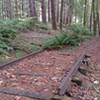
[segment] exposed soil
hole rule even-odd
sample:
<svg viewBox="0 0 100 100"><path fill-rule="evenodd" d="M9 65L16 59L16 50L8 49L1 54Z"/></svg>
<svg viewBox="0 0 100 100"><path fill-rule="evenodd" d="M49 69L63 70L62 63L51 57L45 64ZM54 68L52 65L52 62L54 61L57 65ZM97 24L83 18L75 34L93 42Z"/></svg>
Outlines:
<svg viewBox="0 0 100 100"><path fill-rule="evenodd" d="M74 63L81 53L85 51L91 56L91 62L89 70L92 73L88 73L87 76L81 75L81 79L85 85L80 86L82 87L75 85L77 84L72 84L73 89L72 87L71 94L73 95L73 99L70 100L98 100L100 99L98 94L100 93L100 87L96 89L92 86L96 84L96 85L100 85L100 79L98 79L100 76L100 69L98 71L98 69L100 66L100 38L94 38L93 40L81 44L80 47L75 50L70 52L68 51L53 50L49 51L48 50L27 59L25 59L13 65L8 68L1 70L0 71L0 87L12 87L23 90L29 90L35 92L41 93L46 95L50 95L55 94L63 76L65 72L65 69L68 69L69 72L70 68L71 70L70 65ZM24 97L14 96L2 94L0 94L0 100L34 100ZM61 100L69 100L65 98ZM91 87L90 85L91 83ZM98 99L95 99L96 98Z"/></svg>
<svg viewBox="0 0 100 100"><path fill-rule="evenodd" d="M25 37L23 38L26 39L27 42L32 43L33 42L38 44L39 42L39 44L43 42L43 40L48 38L52 36L54 34L49 33L45 33L33 32L30 32L26 33L21 33L21 37Z"/></svg>

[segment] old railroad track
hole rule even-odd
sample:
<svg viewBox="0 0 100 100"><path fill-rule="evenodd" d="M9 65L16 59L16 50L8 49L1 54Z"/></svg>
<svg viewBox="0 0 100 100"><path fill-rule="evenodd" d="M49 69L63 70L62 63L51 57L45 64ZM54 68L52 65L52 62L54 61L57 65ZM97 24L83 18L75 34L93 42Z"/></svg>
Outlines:
<svg viewBox="0 0 100 100"><path fill-rule="evenodd" d="M70 66L70 70L68 72L67 65L60 81L59 87L58 85L56 89L57 89L57 90L56 94L48 95L42 93L36 92L34 92L30 90L22 90L10 87L0 87L0 93L10 95L12 95L26 97L30 98L34 100L60 100L54 96L56 95L61 96L63 96L70 91L70 85L73 79L73 78L79 70L79 68L80 68L82 64L86 64L87 67L88 65L88 60L87 60L89 56L85 53L83 53L76 59L78 60L74 61L74 63ZM0 66L0 70L3 71L1 70L6 70L8 66L9 67L13 67L11 66L13 65L20 62L20 61L24 59L29 58L32 56L34 56L38 54L43 52L44 50L42 49L34 53L28 55L16 60L10 62L6 64ZM42 75L45 76L45 75L46 74ZM21 73L24 74L26 73ZM26 74L28 74L27 72ZM31 75L30 73L29 75Z"/></svg>

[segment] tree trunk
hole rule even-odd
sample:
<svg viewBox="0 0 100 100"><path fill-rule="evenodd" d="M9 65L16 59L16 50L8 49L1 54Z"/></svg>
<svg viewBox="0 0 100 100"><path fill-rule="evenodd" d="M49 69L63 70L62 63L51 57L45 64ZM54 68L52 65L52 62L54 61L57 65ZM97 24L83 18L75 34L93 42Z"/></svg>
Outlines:
<svg viewBox="0 0 100 100"><path fill-rule="evenodd" d="M2 17L4 20L4 0L2 0Z"/></svg>
<svg viewBox="0 0 100 100"><path fill-rule="evenodd" d="M93 3L92 2L91 7L90 20L90 31L92 31L93 21Z"/></svg>
<svg viewBox="0 0 100 100"><path fill-rule="evenodd" d="M30 13L30 17L36 17L36 11L35 4L35 0L29 0L29 5Z"/></svg>
<svg viewBox="0 0 100 100"><path fill-rule="evenodd" d="M24 0L22 0L22 8L21 6L22 10L21 8L22 12L22 18L24 15Z"/></svg>
<svg viewBox="0 0 100 100"><path fill-rule="evenodd" d="M50 2L51 4L50 0L48 0L48 22L52 21L51 20L51 13L50 10L51 12L51 7Z"/></svg>
<svg viewBox="0 0 100 100"><path fill-rule="evenodd" d="M45 24L46 22L46 9L45 0L41 0L41 4L42 16L42 20Z"/></svg>
<svg viewBox="0 0 100 100"><path fill-rule="evenodd" d="M59 15L60 11L60 6L59 8L60 1L58 0L57 3L57 23L59 23L59 20L60 16L59 18L60 13Z"/></svg>
<svg viewBox="0 0 100 100"><path fill-rule="evenodd" d="M15 0L15 17L18 17L19 16L18 11L18 0Z"/></svg>
<svg viewBox="0 0 100 100"><path fill-rule="evenodd" d="M60 28L62 31L62 26L63 22L62 24L63 16L63 12L64 0L61 0L61 4L60 17Z"/></svg>
<svg viewBox="0 0 100 100"><path fill-rule="evenodd" d="M51 0L51 11L52 23L52 27L55 31L57 28L56 22L55 11L55 5L54 0Z"/></svg>
<svg viewBox="0 0 100 100"><path fill-rule="evenodd" d="M95 0L92 1L93 11L93 31L96 36L97 27L96 18L96 14L95 9L96 5L94 4L96 4Z"/></svg>
<svg viewBox="0 0 100 100"><path fill-rule="evenodd" d="M6 0L6 9L7 17L11 19L12 19L12 11L11 4L11 0Z"/></svg>
<svg viewBox="0 0 100 100"><path fill-rule="evenodd" d="M66 24L70 25L72 21L73 11L73 3L74 5L73 0L67 0L67 3L68 7L66 20Z"/></svg>
<svg viewBox="0 0 100 100"><path fill-rule="evenodd" d="M89 1L85 0L85 4L84 11L84 15L83 26L86 26L87 24L87 2Z"/></svg>
<svg viewBox="0 0 100 100"><path fill-rule="evenodd" d="M97 36L99 36L100 34L100 20L99 16L100 18L99 13L99 4L98 0L97 0L96 5L96 9L97 21L96 19L97 23L97 27L98 31L97 32Z"/></svg>

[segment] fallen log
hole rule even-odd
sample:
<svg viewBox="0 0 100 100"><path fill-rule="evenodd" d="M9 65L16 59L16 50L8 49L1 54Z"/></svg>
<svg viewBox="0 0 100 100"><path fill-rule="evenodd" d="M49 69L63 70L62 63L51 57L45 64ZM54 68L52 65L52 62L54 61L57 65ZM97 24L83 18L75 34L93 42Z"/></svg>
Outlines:
<svg viewBox="0 0 100 100"><path fill-rule="evenodd" d="M0 93L11 95L22 96L34 99L43 100L50 100L50 98L51 97L47 96L41 94L28 91L24 90L20 90L13 88L0 88Z"/></svg>
<svg viewBox="0 0 100 100"><path fill-rule="evenodd" d="M71 69L68 73L67 75L65 71L65 74L63 78L59 87L59 92L58 90L60 96L61 95L62 96L63 95L70 90L70 85L72 78L77 72L79 68L82 63L82 61L87 57L84 52L78 59L79 60L75 61L76 62L72 65L74 66L71 66Z"/></svg>

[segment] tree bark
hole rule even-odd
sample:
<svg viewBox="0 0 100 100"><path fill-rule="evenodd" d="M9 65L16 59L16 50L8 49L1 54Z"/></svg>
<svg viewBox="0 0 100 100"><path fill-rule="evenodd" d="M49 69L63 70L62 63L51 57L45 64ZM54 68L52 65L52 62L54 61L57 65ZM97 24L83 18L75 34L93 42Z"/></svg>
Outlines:
<svg viewBox="0 0 100 100"><path fill-rule="evenodd" d="M85 4L84 11L84 17L83 26L86 26L87 24L87 2L89 1L85 0Z"/></svg>
<svg viewBox="0 0 100 100"><path fill-rule="evenodd" d="M48 22L52 21L51 20L51 13L50 10L51 12L51 7L50 2L51 4L50 0L48 0Z"/></svg>
<svg viewBox="0 0 100 100"><path fill-rule="evenodd" d="M15 0L15 17L18 17L19 16L18 11L18 0Z"/></svg>
<svg viewBox="0 0 100 100"><path fill-rule="evenodd" d="M30 17L36 17L36 11L35 4L35 0L29 0L29 5L30 13Z"/></svg>
<svg viewBox="0 0 100 100"><path fill-rule="evenodd" d="M41 4L42 16L42 20L45 24L46 22L46 9L45 0L41 0Z"/></svg>
<svg viewBox="0 0 100 100"><path fill-rule="evenodd" d="M98 28L97 32L97 36L99 36L100 34L100 22L99 9L99 1L97 0L96 3L96 9L97 21L96 19L97 23L97 30Z"/></svg>
<svg viewBox="0 0 100 100"><path fill-rule="evenodd" d="M58 0L57 1L57 23L59 23L59 17L60 13L59 15L60 11L58 10L60 10L59 3L60 5L60 1Z"/></svg>
<svg viewBox="0 0 100 100"><path fill-rule="evenodd" d="M68 9L67 10L66 24L70 25L72 21L73 11L73 3L74 5L73 0L67 0Z"/></svg>
<svg viewBox="0 0 100 100"><path fill-rule="evenodd" d="M61 0L61 4L60 17L60 30L62 30L62 28L63 22L62 24L63 20L62 22L63 18L63 12L64 0Z"/></svg>
<svg viewBox="0 0 100 100"><path fill-rule="evenodd" d="M52 23L52 27L55 31L57 28L56 22L55 9L55 5L54 0L51 0L51 11Z"/></svg>
<svg viewBox="0 0 100 100"><path fill-rule="evenodd" d="M97 27L96 18L96 14L95 9L96 5L94 4L96 4L95 0L92 1L93 11L93 31L96 36Z"/></svg>
<svg viewBox="0 0 100 100"><path fill-rule="evenodd" d="M91 7L90 20L90 31L92 31L93 21L93 3L92 2Z"/></svg>
<svg viewBox="0 0 100 100"><path fill-rule="evenodd" d="M7 17L11 19L12 19L12 11L11 4L11 0L7 0L6 9L7 13Z"/></svg>

